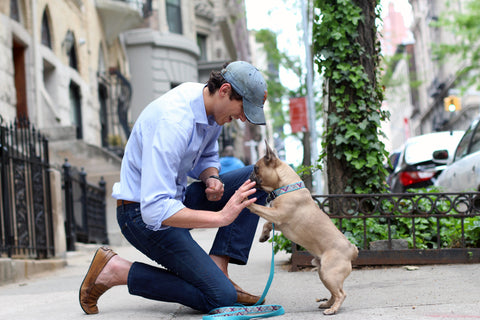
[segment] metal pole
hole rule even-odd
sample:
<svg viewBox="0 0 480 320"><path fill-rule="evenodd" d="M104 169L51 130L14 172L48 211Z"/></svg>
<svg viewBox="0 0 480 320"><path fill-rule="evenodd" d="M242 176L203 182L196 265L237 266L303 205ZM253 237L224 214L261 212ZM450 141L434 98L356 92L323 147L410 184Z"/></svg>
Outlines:
<svg viewBox="0 0 480 320"><path fill-rule="evenodd" d="M86 179L87 173L85 172L83 166L79 175L79 176L81 192L81 206L82 212L81 210L82 218L82 227L86 235L87 240L87 243L89 243L91 239L90 228L89 230L89 225L91 222L89 218L88 211L88 201L87 192L88 188L87 187L88 183Z"/></svg>
<svg viewBox="0 0 480 320"><path fill-rule="evenodd" d="M64 186L65 202L66 220L65 224L66 232L67 247L67 251L75 251L76 233L76 225L73 210L73 193L72 186L71 167L66 158L63 165L64 175Z"/></svg>
<svg viewBox="0 0 480 320"><path fill-rule="evenodd" d="M304 31L303 36L305 52L306 68L307 102L307 107L309 122L311 143L311 161L312 165L315 165L318 157L317 142L316 121L316 117L314 101L313 90L313 63L311 51L310 38L311 33L310 30L310 22L308 10L306 3L307 0L301 0L302 9L303 27ZM317 181L315 173L312 177L312 182L315 187L312 189L316 189L317 186L315 182Z"/></svg>
<svg viewBox="0 0 480 320"><path fill-rule="evenodd" d="M12 134L8 129L8 125L4 126L0 126L0 182L3 211L3 221L0 222L4 224L4 235L3 233L4 241L3 248L6 252L8 257L12 257L12 249L15 240L13 234L13 230L12 223L14 210L11 208L10 193L9 181L11 177L9 173L9 168L11 153L10 147L8 144L8 136Z"/></svg>

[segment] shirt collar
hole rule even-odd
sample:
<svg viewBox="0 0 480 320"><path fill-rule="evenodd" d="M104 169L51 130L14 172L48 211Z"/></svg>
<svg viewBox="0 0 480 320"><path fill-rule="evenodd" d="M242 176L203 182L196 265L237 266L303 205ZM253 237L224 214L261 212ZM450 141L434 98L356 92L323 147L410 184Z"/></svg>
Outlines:
<svg viewBox="0 0 480 320"><path fill-rule="evenodd" d="M215 126L216 124L213 114L212 116L207 116L206 111L205 102L203 96L203 90L206 86L207 85L203 86L199 95L194 99L192 101L191 105L194 116L196 123L207 126Z"/></svg>

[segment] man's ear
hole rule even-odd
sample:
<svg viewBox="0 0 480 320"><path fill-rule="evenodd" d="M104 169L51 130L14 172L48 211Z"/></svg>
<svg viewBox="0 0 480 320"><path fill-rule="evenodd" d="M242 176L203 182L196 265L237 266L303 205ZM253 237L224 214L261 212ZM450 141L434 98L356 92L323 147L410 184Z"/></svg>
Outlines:
<svg viewBox="0 0 480 320"><path fill-rule="evenodd" d="M219 93L221 97L226 96L228 96L229 98L232 88L230 83L223 83L219 89Z"/></svg>

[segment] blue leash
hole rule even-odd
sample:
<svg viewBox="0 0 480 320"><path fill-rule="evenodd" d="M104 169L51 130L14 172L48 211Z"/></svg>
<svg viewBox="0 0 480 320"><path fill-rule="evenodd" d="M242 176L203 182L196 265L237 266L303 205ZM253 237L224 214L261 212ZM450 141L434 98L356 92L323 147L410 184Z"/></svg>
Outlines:
<svg viewBox="0 0 480 320"><path fill-rule="evenodd" d="M261 303L266 297L272 283L274 274L274 243L272 240L272 254L270 272L266 286L260 299L252 306L235 305L235 306L222 307L211 310L208 315L203 316L203 320L214 320L217 318L228 317L228 320L240 320L258 318L264 318L282 315L285 313L284 308L280 305L261 305ZM272 223L272 238L274 233L274 226Z"/></svg>

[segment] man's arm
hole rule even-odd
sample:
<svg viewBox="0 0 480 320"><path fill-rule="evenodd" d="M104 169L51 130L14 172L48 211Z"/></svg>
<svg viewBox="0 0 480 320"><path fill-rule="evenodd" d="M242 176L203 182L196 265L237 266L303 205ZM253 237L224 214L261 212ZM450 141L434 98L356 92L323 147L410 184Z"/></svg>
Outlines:
<svg viewBox="0 0 480 320"><path fill-rule="evenodd" d="M201 210L195 210L187 208L182 209L162 222L163 225L168 226L184 228L213 228L225 226L231 224L237 217L244 208L255 202L257 198L248 199L248 197L256 192L255 186L255 182L248 180L234 193L222 210L217 212ZM215 179L207 179L210 180L217 180Z"/></svg>
<svg viewBox="0 0 480 320"><path fill-rule="evenodd" d="M222 198L224 191L224 186L222 181L216 178L211 178L211 176L218 176L219 174L218 169L214 167L211 167L206 169L200 174L199 178L205 183L206 187L205 191L207 199L210 201L218 201Z"/></svg>

